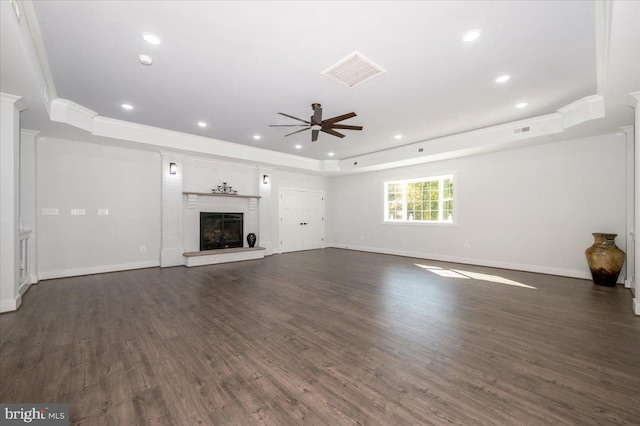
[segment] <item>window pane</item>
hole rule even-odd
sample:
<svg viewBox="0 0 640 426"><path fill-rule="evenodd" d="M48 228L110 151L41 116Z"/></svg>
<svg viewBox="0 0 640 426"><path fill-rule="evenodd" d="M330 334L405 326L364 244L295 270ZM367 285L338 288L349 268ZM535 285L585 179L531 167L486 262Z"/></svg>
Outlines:
<svg viewBox="0 0 640 426"><path fill-rule="evenodd" d="M389 182L385 183L386 191L385 220L404 221L453 221L453 211L454 185L453 178L447 176L446 178L432 179L427 178L423 180L410 182L403 181Z"/></svg>

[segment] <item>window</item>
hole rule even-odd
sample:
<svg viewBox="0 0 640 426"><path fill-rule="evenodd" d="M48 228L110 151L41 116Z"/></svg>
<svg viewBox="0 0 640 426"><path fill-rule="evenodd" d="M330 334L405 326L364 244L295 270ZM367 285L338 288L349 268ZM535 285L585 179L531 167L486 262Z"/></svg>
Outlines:
<svg viewBox="0 0 640 426"><path fill-rule="evenodd" d="M454 223L454 175L449 175L397 181L384 182L385 195L384 222L411 222Z"/></svg>

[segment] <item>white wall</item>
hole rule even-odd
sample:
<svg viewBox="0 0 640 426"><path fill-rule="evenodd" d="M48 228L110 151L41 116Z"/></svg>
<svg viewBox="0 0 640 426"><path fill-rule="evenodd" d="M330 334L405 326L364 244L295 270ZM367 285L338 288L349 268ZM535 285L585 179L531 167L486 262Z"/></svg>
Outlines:
<svg viewBox="0 0 640 426"><path fill-rule="evenodd" d="M38 270L41 279L153 266L159 265L160 229L160 156L154 153L44 137L37 142L38 258ZM42 215L42 208L58 208L59 215ZM70 209L85 209L86 216L70 216ZM98 216L98 209L108 209L108 215Z"/></svg>
<svg viewBox="0 0 640 426"><path fill-rule="evenodd" d="M281 188L320 191L325 191L325 200L327 200L327 192L328 178L318 175L304 174L280 170L273 170L271 177L272 187L272 201L271 206L272 216L273 246L274 253L280 253L279 227L280 223L279 206L279 194Z"/></svg>
<svg viewBox="0 0 640 426"><path fill-rule="evenodd" d="M581 277L590 277L583 251L593 242L591 232L610 232L619 234L617 245L625 250L625 137L617 134L599 136L535 146L373 173L332 178L329 182L327 237L330 245L372 251ZM456 174L456 226L383 224L383 181L388 180L431 176L451 172Z"/></svg>

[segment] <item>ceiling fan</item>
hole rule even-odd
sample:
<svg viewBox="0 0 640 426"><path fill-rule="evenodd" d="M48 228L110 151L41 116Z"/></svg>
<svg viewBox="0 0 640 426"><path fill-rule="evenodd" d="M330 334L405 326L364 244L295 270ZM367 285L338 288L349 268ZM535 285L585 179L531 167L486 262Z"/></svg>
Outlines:
<svg viewBox="0 0 640 426"><path fill-rule="evenodd" d="M272 125L269 127L306 127L304 128L285 135L285 137L311 129L312 131L312 142L317 140L320 131L341 138L345 137L345 135L334 130L334 129L347 130L362 130L363 126L358 126L338 124L337 123L356 116L356 112L352 112L331 118L322 120L322 108L320 103L312 103L312 107L314 114L310 117L310 121L308 121L279 112L278 114L285 116L304 123L306 124Z"/></svg>

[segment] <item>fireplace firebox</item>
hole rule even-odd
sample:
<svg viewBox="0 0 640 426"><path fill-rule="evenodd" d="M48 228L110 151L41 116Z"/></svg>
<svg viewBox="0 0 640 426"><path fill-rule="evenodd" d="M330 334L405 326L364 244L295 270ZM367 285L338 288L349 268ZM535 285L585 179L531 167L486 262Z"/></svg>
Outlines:
<svg viewBox="0 0 640 426"><path fill-rule="evenodd" d="M239 247L243 247L243 213L229 213L207 212L200 212L200 251Z"/></svg>

